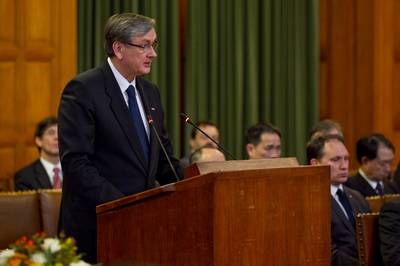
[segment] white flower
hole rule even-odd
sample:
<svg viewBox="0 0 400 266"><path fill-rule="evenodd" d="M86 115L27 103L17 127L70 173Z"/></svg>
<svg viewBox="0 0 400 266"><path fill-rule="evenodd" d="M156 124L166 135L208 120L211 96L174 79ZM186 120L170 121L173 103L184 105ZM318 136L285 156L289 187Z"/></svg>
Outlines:
<svg viewBox="0 0 400 266"><path fill-rule="evenodd" d="M15 254L15 251L12 249L7 249L0 251L0 265L6 265L7 260Z"/></svg>
<svg viewBox="0 0 400 266"><path fill-rule="evenodd" d="M32 261L38 264L44 264L48 261L47 260L44 254L40 252L38 252L34 253L31 257Z"/></svg>
<svg viewBox="0 0 400 266"><path fill-rule="evenodd" d="M89 266L91 265L81 260L77 262L74 262L70 263L70 266Z"/></svg>
<svg viewBox="0 0 400 266"><path fill-rule="evenodd" d="M50 250L53 254L61 249L60 241L58 239L52 238L46 238L44 241L43 245L42 243L42 248L45 250Z"/></svg>

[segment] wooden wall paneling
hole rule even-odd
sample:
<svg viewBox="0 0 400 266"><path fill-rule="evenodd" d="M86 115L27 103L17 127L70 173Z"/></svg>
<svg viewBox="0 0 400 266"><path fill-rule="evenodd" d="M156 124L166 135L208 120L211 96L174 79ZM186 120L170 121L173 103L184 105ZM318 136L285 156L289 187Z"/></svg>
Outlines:
<svg viewBox="0 0 400 266"><path fill-rule="evenodd" d="M0 162L0 178L12 176L16 170L35 159L38 155L33 136L37 122L48 115L56 115L61 92L67 80L71 79L76 73L76 0L67 1L57 0L0 0L0 81L2 85L0 89L0 102L2 109L0 116L0 149L13 150L5 154L13 156Z"/></svg>
<svg viewBox="0 0 400 266"><path fill-rule="evenodd" d="M373 41L374 41L374 48L373 52L374 58L374 63L372 66L374 70L374 85L373 90L374 98L374 129L380 132L384 132L391 140L393 136L393 126L392 119L393 115L392 100L391 102L393 89L392 83L393 63L393 38L394 34L393 27L393 16L392 12L393 8L393 1L391 0L383 1L375 0L374 9L374 23L373 32L375 33Z"/></svg>
<svg viewBox="0 0 400 266"><path fill-rule="evenodd" d="M355 143L360 137L375 132L381 132L393 141L397 148L400 149L400 108L398 102L400 91L399 85L400 67L400 21L397 15L400 10L400 0L389 0L385 1L373 0L320 0L321 48L320 64L321 68L320 85L320 103L329 103L320 107L321 118L328 117L338 121L343 127L347 146L351 155L351 168L355 169L358 165L355 158ZM396 160L400 160L400 154L396 153Z"/></svg>
<svg viewBox="0 0 400 266"><path fill-rule="evenodd" d="M396 154L396 165L400 160L400 106L399 102L400 96L400 20L398 16L400 9L400 0L393 0L393 7L391 12L393 31L393 61L392 84L392 98L388 100L390 100L392 108L392 117L393 139L394 143L397 149Z"/></svg>
<svg viewBox="0 0 400 266"><path fill-rule="evenodd" d="M0 93L0 104L1 108L0 117L0 139L2 145L12 145L16 141L14 133L15 127L15 119L14 115L15 105L15 90L14 92L15 83L16 67L15 62L11 61L2 61L0 58L0 82L1 86Z"/></svg>
<svg viewBox="0 0 400 266"><path fill-rule="evenodd" d="M51 98L51 75L52 67L50 62L25 62L25 69L26 84L24 87L26 95L26 106L25 104L26 116L27 128L25 137L27 142L33 139L33 135L37 122L52 113L50 108L52 99Z"/></svg>
<svg viewBox="0 0 400 266"><path fill-rule="evenodd" d="M2 47L8 44L8 45L12 45L15 41L15 31L14 31L16 27L15 22L15 8L16 1L4 0L0 0L0 15L2 22L8 22L6 23L0 23L0 43Z"/></svg>
<svg viewBox="0 0 400 266"><path fill-rule="evenodd" d="M0 190L4 190L9 188L11 184L9 181L15 167L15 148L14 144L18 141L18 136L15 131L17 127L15 112L18 103L16 100L16 93L15 89L17 77L17 65L16 63L18 54L16 46L17 46L17 33L16 29L17 23L15 14L17 9L15 1L0 0L0 72L0 104L1 108L0 117Z"/></svg>
<svg viewBox="0 0 400 266"><path fill-rule="evenodd" d="M353 107L354 89L356 83L355 74L356 69L355 46L356 37L355 34L355 12L356 4L354 0L320 0L320 21L321 25L320 32L320 43L324 45L320 51L320 65L321 69L320 73L320 119L330 118L340 123L344 132L347 146L350 153L354 147L352 140L354 134L353 123L353 114L349 110ZM355 161L351 159L351 164Z"/></svg>
<svg viewBox="0 0 400 266"><path fill-rule="evenodd" d="M374 48L373 19L374 15L373 10L373 0L356 0L355 2L356 6L354 14L355 14L355 25L354 29L355 41L354 53L355 59L355 81L353 102L350 108L352 116L351 127L353 131L352 135L350 137L352 147L350 152L355 153L355 143L358 137L366 135L370 133L373 124L374 112L374 103L373 99L374 95L374 70L372 66L374 65L374 56L373 52ZM356 158L353 157L355 163Z"/></svg>
<svg viewBox="0 0 400 266"><path fill-rule="evenodd" d="M13 184L12 178L15 167L15 151L14 147L0 147L0 160L1 164L0 171L0 191L5 190L7 190L11 188Z"/></svg>
<svg viewBox="0 0 400 266"><path fill-rule="evenodd" d="M52 27L55 23L53 23L57 21L55 15L58 15L53 12L58 4L59 1L43 0L25 0L25 5L24 7L26 11L25 23L26 47L33 47L37 46L39 50L43 47L51 47L53 38L53 34Z"/></svg>

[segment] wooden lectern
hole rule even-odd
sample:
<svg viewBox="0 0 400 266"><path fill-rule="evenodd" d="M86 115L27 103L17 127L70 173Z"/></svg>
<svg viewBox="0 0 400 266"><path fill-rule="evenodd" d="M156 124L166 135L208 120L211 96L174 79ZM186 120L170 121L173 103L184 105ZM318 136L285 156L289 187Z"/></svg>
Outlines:
<svg viewBox="0 0 400 266"><path fill-rule="evenodd" d="M206 266L215 265L285 265L330 265L330 186L328 166L296 166L279 168L215 172L201 175L104 204L97 207L98 239L98 258L102 265L202 265Z"/></svg>

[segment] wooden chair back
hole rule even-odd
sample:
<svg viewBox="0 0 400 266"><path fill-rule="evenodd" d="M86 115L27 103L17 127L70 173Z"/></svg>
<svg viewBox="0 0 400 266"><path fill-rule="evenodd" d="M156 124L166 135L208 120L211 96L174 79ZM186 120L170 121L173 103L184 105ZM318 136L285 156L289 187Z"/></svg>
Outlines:
<svg viewBox="0 0 400 266"><path fill-rule="evenodd" d="M379 213L366 213L364 214L358 214L356 218L356 232L357 236L358 252L360 265L370 266L377 265L383 265L383 263L380 252L378 223L379 217Z"/></svg>
<svg viewBox="0 0 400 266"><path fill-rule="evenodd" d="M385 200L384 196L370 196L365 198L368 203L370 208L372 212L379 212L381 208L382 205L384 204Z"/></svg>

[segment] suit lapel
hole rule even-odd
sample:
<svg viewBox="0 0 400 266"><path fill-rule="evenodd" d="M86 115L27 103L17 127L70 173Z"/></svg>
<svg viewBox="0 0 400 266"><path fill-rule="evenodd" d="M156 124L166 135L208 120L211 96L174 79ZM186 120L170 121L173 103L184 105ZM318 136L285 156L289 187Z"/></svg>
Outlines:
<svg viewBox="0 0 400 266"><path fill-rule="evenodd" d="M359 177L362 179L363 185L366 191L367 191L367 195L377 195L377 194L374 188L372 187L371 186L362 176Z"/></svg>
<svg viewBox="0 0 400 266"><path fill-rule="evenodd" d="M357 178L360 183L360 187L361 186L363 191L365 194L366 195L377 195L376 191L371 186L361 175L360 173L357 173Z"/></svg>
<svg viewBox="0 0 400 266"><path fill-rule="evenodd" d="M34 167L35 171L35 177L42 188L52 188L52 184L51 183L50 178L47 173L44 167L40 161L41 160L37 160Z"/></svg>
<svg viewBox="0 0 400 266"><path fill-rule="evenodd" d="M147 164L145 160L144 155L140 152L142 148L141 148L138 136L134 127L130 113L122 94L118 84L107 62L102 68L105 74L105 87L106 93L110 98L110 107L124 132L128 140L128 142L134 152L136 156L139 160L143 170L146 174Z"/></svg>
<svg viewBox="0 0 400 266"><path fill-rule="evenodd" d="M351 231L354 235L355 233L354 229L352 225L344 213L342 209L338 203L332 195L331 197L331 202L333 210L335 213L337 215L347 228L350 232Z"/></svg>

